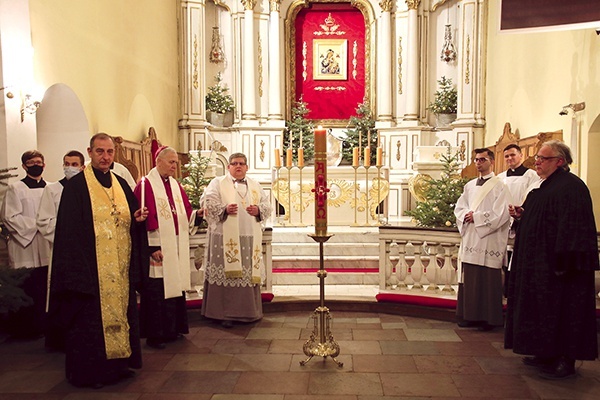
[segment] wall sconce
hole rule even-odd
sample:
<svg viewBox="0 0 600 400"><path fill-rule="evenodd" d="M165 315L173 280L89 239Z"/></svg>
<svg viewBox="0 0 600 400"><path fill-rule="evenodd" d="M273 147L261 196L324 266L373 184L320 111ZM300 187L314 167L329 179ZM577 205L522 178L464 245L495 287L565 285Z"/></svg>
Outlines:
<svg viewBox="0 0 600 400"><path fill-rule="evenodd" d="M585 109L585 102L581 102L579 103L574 103L563 106L561 111L559 113L560 116L568 115L568 111L569 109L573 110L574 113Z"/></svg>
<svg viewBox="0 0 600 400"><path fill-rule="evenodd" d="M22 102L20 112L21 118L21 122L24 122L25 112L30 114L34 114L37 110L41 104L41 102L34 99L32 94L25 94L21 96ZM15 96L12 91L6 91L6 97L12 100ZM0 87L0 91L8 89L11 86L6 86L1 88Z"/></svg>

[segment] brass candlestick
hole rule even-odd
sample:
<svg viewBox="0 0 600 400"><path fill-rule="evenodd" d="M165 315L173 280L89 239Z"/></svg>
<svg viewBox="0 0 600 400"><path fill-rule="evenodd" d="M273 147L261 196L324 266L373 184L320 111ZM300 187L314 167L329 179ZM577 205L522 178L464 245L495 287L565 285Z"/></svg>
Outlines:
<svg viewBox="0 0 600 400"><path fill-rule="evenodd" d="M308 235L314 240L319 243L319 254L320 267L317 275L320 280L320 305L314 311L312 316L314 323L313 331L303 347L304 354L309 357L299 363L303 366L315 356L320 356L324 358L329 357L340 367L343 367L343 362L338 361L336 358L340 353L340 347L335 341L331 332L331 317L328 309L325 305L325 298L324 281L327 274L324 268L324 260L323 245L332 235Z"/></svg>
<svg viewBox="0 0 600 400"><path fill-rule="evenodd" d="M353 165L354 173L354 221L353 226L358 226L357 218L358 206L358 182L357 171L359 167L358 165Z"/></svg>

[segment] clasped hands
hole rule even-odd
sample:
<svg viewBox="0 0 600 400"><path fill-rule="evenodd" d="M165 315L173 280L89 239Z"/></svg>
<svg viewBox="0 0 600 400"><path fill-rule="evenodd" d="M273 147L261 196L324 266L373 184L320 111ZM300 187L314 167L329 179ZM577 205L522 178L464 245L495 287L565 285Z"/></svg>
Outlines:
<svg viewBox="0 0 600 400"><path fill-rule="evenodd" d="M259 209L257 205L249 205L249 206L245 208L246 212L250 215L255 217L259 215ZM238 212L238 206L235 202L226 206L226 211L228 215L236 215Z"/></svg>

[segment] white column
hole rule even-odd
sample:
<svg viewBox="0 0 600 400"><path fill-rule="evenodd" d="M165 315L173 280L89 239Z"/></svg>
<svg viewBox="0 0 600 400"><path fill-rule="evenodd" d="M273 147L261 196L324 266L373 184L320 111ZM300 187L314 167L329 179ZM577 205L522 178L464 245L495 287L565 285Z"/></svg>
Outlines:
<svg viewBox="0 0 600 400"><path fill-rule="evenodd" d="M18 167L17 174L22 174L20 158L23 152L37 147L36 122L36 116L22 110L26 95L42 96L40 93L34 93L35 89L33 69L33 51L31 37L29 1L25 0L0 0L0 88L4 88L0 92L0 167ZM2 197L6 186L0 185L0 198ZM38 101L42 98L33 98Z"/></svg>
<svg viewBox="0 0 600 400"><path fill-rule="evenodd" d="M418 17L417 10L421 0L405 0L408 7L408 23L407 36L408 40L407 47L407 56L408 60L406 82L406 108L404 120L411 121L416 121L418 117L419 103L419 40Z"/></svg>
<svg viewBox="0 0 600 400"><path fill-rule="evenodd" d="M379 4L382 10L380 21L380 35L377 56L377 118L378 122L392 122L392 71L391 67L392 63L391 59L392 51L391 13L393 4L392 0L382 0Z"/></svg>
<svg viewBox="0 0 600 400"><path fill-rule="evenodd" d="M283 86L280 81L280 22L280 0L270 0L269 33L269 81L268 83L269 87L268 91L269 95L268 100L268 121L282 121L283 119L281 108L282 97L281 90Z"/></svg>
<svg viewBox="0 0 600 400"><path fill-rule="evenodd" d="M206 124L205 96L206 92L206 39L205 35L206 17L205 0L181 0L180 7L180 28L179 33L180 41L180 55L181 59L179 76L180 88L181 116L178 122L180 136L179 150L185 152L196 148L194 136L196 132L203 131Z"/></svg>
<svg viewBox="0 0 600 400"><path fill-rule="evenodd" d="M255 67L254 30L254 18L253 9L256 4L256 0L242 0L245 9L244 16L243 60L242 61L242 124L247 120L256 120L256 86Z"/></svg>

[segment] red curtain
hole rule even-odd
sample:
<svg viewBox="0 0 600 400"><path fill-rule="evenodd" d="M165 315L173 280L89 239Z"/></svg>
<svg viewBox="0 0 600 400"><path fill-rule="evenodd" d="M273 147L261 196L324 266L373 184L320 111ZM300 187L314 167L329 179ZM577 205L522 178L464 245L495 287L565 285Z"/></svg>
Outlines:
<svg viewBox="0 0 600 400"><path fill-rule="evenodd" d="M347 120L354 114L358 104L362 102L365 95L365 22L362 13L348 3L337 3L331 4L315 3L299 12L295 21L296 35L295 39L296 65L295 77L296 93L296 100L304 99L310 112L307 117L314 120Z"/></svg>

